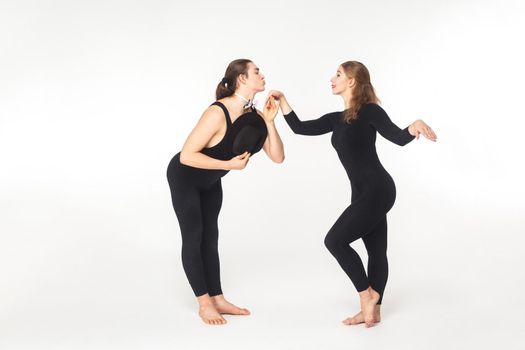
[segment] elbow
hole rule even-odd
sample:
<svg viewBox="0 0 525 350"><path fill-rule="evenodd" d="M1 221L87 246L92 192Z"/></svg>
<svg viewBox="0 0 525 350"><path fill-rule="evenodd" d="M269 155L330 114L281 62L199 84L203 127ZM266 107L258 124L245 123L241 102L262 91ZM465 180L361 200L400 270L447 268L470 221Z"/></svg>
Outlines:
<svg viewBox="0 0 525 350"><path fill-rule="evenodd" d="M290 128L294 134L302 134L301 129L297 126L290 126Z"/></svg>
<svg viewBox="0 0 525 350"><path fill-rule="evenodd" d="M188 152L182 151L180 153L180 163L184 165L189 165L189 161L190 155L189 156Z"/></svg>
<svg viewBox="0 0 525 350"><path fill-rule="evenodd" d="M274 158L273 161L274 163L281 164L284 162L285 158L284 153L282 156Z"/></svg>
<svg viewBox="0 0 525 350"><path fill-rule="evenodd" d="M285 158L284 153L276 154L272 154L271 152L267 152L268 158L274 163L280 164L283 163Z"/></svg>

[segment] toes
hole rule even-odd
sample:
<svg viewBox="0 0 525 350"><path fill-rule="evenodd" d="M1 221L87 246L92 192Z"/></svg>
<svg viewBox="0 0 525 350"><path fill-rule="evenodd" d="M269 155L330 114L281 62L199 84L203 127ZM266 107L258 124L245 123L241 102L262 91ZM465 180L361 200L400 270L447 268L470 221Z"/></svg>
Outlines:
<svg viewBox="0 0 525 350"><path fill-rule="evenodd" d="M362 323L363 323L363 322L362 318L361 320L355 317L354 317L350 320L350 324L352 325L356 325Z"/></svg>
<svg viewBox="0 0 525 350"><path fill-rule="evenodd" d="M345 325L357 325L364 322L356 316L353 317L350 317L342 321Z"/></svg>
<svg viewBox="0 0 525 350"><path fill-rule="evenodd" d="M226 307L222 307L218 308L218 310L219 312L224 314L239 315L250 315L251 313L248 309L242 308L237 307L232 305L230 305Z"/></svg>
<svg viewBox="0 0 525 350"><path fill-rule="evenodd" d="M249 310L232 305L232 306L231 310L232 314L241 315L248 315L250 314Z"/></svg>
<svg viewBox="0 0 525 350"><path fill-rule="evenodd" d="M202 318L203 322L209 325L220 325L225 324L227 323L226 319L222 318L214 318L212 319Z"/></svg>

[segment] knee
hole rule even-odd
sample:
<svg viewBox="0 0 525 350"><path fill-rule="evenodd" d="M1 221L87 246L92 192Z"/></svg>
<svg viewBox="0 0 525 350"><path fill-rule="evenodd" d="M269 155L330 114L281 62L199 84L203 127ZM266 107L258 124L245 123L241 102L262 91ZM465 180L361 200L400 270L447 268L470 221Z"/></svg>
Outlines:
<svg viewBox="0 0 525 350"><path fill-rule="evenodd" d="M334 234L328 233L325 238L324 240L324 244L327 249L331 252L335 251L337 248L337 247L341 245L341 242Z"/></svg>

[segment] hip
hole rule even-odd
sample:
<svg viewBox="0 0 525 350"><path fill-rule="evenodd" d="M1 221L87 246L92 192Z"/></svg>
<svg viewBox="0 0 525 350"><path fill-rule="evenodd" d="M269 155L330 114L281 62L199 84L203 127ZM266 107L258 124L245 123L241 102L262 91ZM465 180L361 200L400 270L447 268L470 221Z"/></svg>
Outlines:
<svg viewBox="0 0 525 350"><path fill-rule="evenodd" d="M171 160L167 168L167 178L170 185L194 186L200 189L207 189L211 187L230 171L225 170L205 169L192 167L181 163L180 160L180 151Z"/></svg>

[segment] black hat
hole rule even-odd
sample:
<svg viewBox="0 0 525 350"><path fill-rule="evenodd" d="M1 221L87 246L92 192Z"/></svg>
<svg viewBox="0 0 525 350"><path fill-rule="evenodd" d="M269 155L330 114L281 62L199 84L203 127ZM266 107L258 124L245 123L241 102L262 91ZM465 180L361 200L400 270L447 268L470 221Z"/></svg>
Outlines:
<svg viewBox="0 0 525 350"><path fill-rule="evenodd" d="M232 126L231 136L232 144L232 154L237 155L243 154L246 151L253 155L261 150L268 134L265 122L257 113L256 111L252 111L238 118Z"/></svg>

